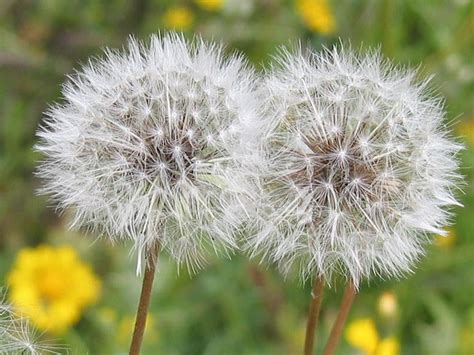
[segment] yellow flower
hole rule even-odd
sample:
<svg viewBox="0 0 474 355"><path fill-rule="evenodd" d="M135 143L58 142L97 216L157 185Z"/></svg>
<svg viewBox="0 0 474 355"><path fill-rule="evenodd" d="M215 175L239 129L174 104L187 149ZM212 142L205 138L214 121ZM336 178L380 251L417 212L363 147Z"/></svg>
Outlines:
<svg viewBox="0 0 474 355"><path fill-rule="evenodd" d="M398 340L394 337L380 339L374 321L368 317L351 322L348 327L346 333L346 339L350 345L363 351L365 355L398 355L400 352L400 348Z"/></svg>
<svg viewBox="0 0 474 355"><path fill-rule="evenodd" d="M34 248L26 248L20 251L10 272L7 277L7 282L9 286L9 299L17 308L22 315L28 317L40 329L58 333L63 332L78 321L84 308L96 302L100 292L100 281L94 274L90 267L79 259L76 253L71 247L65 246L55 248L47 245Z"/></svg>
<svg viewBox="0 0 474 355"><path fill-rule="evenodd" d="M224 1L222 0L195 0L195 3L200 7L208 11L215 11L219 10L222 6Z"/></svg>
<svg viewBox="0 0 474 355"><path fill-rule="evenodd" d="M194 16L191 10L184 6L176 6L167 10L163 16L163 20L164 24L167 28L185 30L189 29L191 27L194 20Z"/></svg>
<svg viewBox="0 0 474 355"><path fill-rule="evenodd" d="M335 21L329 5L327 0L297 0L296 5L296 10L301 18L307 27L311 30L315 32L319 32L325 34L332 33L335 29Z"/></svg>
<svg viewBox="0 0 474 355"><path fill-rule="evenodd" d="M438 235L436 237L435 242L438 247L444 249L448 249L452 247L455 243L457 238L456 239L456 234L454 229L450 228L447 229L448 234L446 236Z"/></svg>
<svg viewBox="0 0 474 355"><path fill-rule="evenodd" d="M397 313L397 308L398 308L396 295L393 292L389 291L385 291L387 292L382 293L378 300L378 312L383 316L389 318L393 318Z"/></svg>
<svg viewBox="0 0 474 355"><path fill-rule="evenodd" d="M375 355L398 355L400 352L400 347L399 343L397 339L393 337L389 337L382 340L378 345L376 350Z"/></svg>
<svg viewBox="0 0 474 355"><path fill-rule="evenodd" d="M379 342L379 338L377 330L375 325L372 319L368 318L362 318L354 321L350 323L347 329L346 336L346 341L354 347L360 349L369 354L373 354L375 351Z"/></svg>

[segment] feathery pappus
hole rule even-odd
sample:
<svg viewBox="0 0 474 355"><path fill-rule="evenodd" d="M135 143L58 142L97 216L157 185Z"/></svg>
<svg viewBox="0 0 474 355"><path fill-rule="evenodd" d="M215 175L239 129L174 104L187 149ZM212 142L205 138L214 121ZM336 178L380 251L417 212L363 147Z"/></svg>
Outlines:
<svg viewBox="0 0 474 355"><path fill-rule="evenodd" d="M276 64L262 81L260 96L266 114L251 130L259 134L257 151L249 161L260 185L260 208L256 219L257 231L247 241L246 248L253 255L260 255L278 264L285 273L295 265L300 271L303 278L317 274L330 281L333 275L340 274L353 280L356 285L372 276L397 277L411 270L424 251L424 246L432 233L443 234L450 217L449 206L458 204L455 195L460 179L456 155L462 147L450 137L441 100L432 96L427 87L428 81L416 82L416 71L399 68L381 57L377 50L363 54L336 47L319 53L298 49L294 51L283 49L276 59Z"/></svg>
<svg viewBox="0 0 474 355"><path fill-rule="evenodd" d="M254 97L254 74L241 55L225 57L223 46L206 42L197 36L191 42L175 32L163 35L153 35L146 44L131 38L126 48L121 51L106 49L104 57L92 60L79 71L70 77L63 87L64 100L49 109L44 123L38 133L40 141L36 148L46 156L39 166L39 174L46 182L42 192L51 196L61 210L71 207L74 212L73 227L86 227L111 239L131 239L140 256L156 242L179 263L183 263L193 270L200 267L205 259L205 250L210 249L229 251L236 247L235 234L244 218L247 189L241 178L242 174L238 160L242 126L255 115L257 104Z"/></svg>

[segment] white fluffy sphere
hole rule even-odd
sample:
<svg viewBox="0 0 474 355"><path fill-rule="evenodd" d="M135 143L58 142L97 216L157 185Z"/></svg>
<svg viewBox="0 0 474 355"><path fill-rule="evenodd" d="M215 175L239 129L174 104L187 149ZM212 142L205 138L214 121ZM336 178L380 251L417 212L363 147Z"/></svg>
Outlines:
<svg viewBox="0 0 474 355"><path fill-rule="evenodd" d="M67 349L57 346L47 341L41 339L42 334L32 325L29 319L21 316L20 310L15 307L6 301L5 291L0 287L0 354L29 354L33 355L48 354L56 354L62 351L67 351Z"/></svg>
<svg viewBox="0 0 474 355"><path fill-rule="evenodd" d="M132 239L140 255L156 241L179 262L184 262L191 268L200 267L205 249L225 249L235 247L235 232L242 222L246 189L240 177L238 160L242 123L253 117L256 104L253 97L254 73L240 56L225 57L221 46L207 43L196 37L192 43L175 33L162 36L152 36L147 44L130 39L127 49L120 51L106 50L104 57L89 62L63 86L64 102L51 108L38 134L41 140L37 148L46 156L39 168L39 175L47 181L43 192L51 195L61 209L72 207L75 213L73 227L85 226L112 239Z"/></svg>
<svg viewBox="0 0 474 355"><path fill-rule="evenodd" d="M296 263L304 277L318 274L329 280L335 273L350 277L357 285L362 279L377 275L384 277L398 276L410 270L423 251L424 244L432 233L443 234L450 215L445 208L457 204L454 194L458 181L456 154L461 147L450 138L445 123L441 100L430 97L426 87L427 82L415 83L415 72L399 69L381 58L377 51L362 55L341 49L336 49L318 54L298 50L294 52L283 50L277 60L279 66L263 80L261 98L267 114L252 132L259 132L259 148L249 161L254 163L253 171L257 172L261 190L259 215L257 219L258 232L249 239L247 247L252 254L260 254L277 263L286 272Z"/></svg>

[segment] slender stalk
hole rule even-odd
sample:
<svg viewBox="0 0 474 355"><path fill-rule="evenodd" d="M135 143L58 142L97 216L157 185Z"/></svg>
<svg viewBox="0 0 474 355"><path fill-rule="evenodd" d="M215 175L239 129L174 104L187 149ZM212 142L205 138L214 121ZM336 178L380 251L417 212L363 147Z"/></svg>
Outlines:
<svg viewBox="0 0 474 355"><path fill-rule="evenodd" d="M150 250L150 251L146 258L146 264L140 298L137 311L134 331L130 348L129 355L139 355L146 324L146 320L150 301L156 267L157 259L160 247L156 243Z"/></svg>
<svg viewBox="0 0 474 355"><path fill-rule="evenodd" d="M308 313L308 317L305 340L304 354L309 355L313 354L314 345L316 336L315 335L317 328L322 301L324 288L324 281L322 277L317 275L314 280L313 287L311 294L311 300L309 309Z"/></svg>
<svg viewBox="0 0 474 355"><path fill-rule="evenodd" d="M337 346L341 336L342 332L353 302L356 294L356 289L352 281L353 280L349 280L344 293L343 298L336 321L332 329L323 354L326 355L332 355Z"/></svg>

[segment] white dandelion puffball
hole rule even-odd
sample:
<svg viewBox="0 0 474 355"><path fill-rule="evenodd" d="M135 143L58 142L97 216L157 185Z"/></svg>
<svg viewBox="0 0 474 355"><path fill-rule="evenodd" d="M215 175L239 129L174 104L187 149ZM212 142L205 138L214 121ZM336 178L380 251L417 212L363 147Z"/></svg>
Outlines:
<svg viewBox="0 0 474 355"><path fill-rule="evenodd" d="M254 74L242 57L237 54L226 58L220 45L206 43L199 37L190 42L181 35L171 33L161 36L153 35L148 43L141 43L132 38L124 51L106 50L104 58L90 61L63 86L64 102L51 108L39 133L40 141L37 149L46 155L39 168L39 176L46 180L43 192L52 196L61 210L70 207L74 210L73 227L86 227L111 239L131 239L141 255L156 242L174 258L192 269L201 266L207 249L228 250L235 247L235 234L243 218L246 189L241 181L238 160L242 124L252 116L256 106L254 95Z"/></svg>
<svg viewBox="0 0 474 355"><path fill-rule="evenodd" d="M295 265L305 278L316 273L330 280L336 273L351 278L356 284L375 275L387 278L400 275L412 269L431 233L444 234L443 228L449 221L450 213L446 211L446 206L458 204L453 194L460 179L456 154L462 147L451 139L444 123L444 114L441 100L430 97L426 87L427 82L415 83L415 71L402 70L382 59L377 51L364 55L336 48L319 54L297 50L293 52L283 50L277 60L277 67L263 80L261 98L266 113L259 126L261 140L259 152L252 159L260 176L261 206L258 219L259 229L249 240L248 247L252 254L260 254L278 264L286 272Z"/></svg>
<svg viewBox="0 0 474 355"><path fill-rule="evenodd" d="M14 308L11 304L7 303L4 290L0 287L0 355L23 354L33 355L48 354L58 354L61 350L66 351L68 350L58 346L48 341L41 339L41 334L33 327L28 319L20 316L18 310Z"/></svg>

